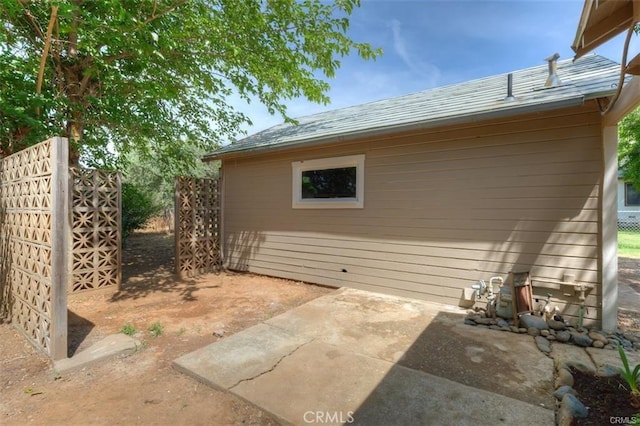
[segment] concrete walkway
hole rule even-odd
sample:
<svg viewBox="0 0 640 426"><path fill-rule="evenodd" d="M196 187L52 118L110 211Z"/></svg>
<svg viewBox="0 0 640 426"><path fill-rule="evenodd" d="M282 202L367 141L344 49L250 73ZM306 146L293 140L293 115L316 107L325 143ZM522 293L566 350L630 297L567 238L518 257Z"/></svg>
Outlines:
<svg viewBox="0 0 640 426"><path fill-rule="evenodd" d="M554 425L553 360L538 351L531 337L464 325L461 312L446 306L349 289L341 289L175 360L176 368L211 386L234 393L270 413L286 424L298 424L447 425L508 424Z"/></svg>

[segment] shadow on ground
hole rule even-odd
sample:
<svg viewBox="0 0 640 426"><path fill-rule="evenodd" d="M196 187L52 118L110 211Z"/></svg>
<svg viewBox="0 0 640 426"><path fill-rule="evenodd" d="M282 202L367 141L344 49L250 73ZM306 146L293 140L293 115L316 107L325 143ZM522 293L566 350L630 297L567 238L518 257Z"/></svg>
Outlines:
<svg viewBox="0 0 640 426"><path fill-rule="evenodd" d="M353 414L354 424L370 424L381 420L406 424L430 424L434 423L468 424L468 414L466 408L483 406L499 416L491 422L509 422L517 419L508 406L497 407L496 404L511 404L515 409L522 408L517 400L552 410L554 402L551 396L553 390L549 362L537 352L528 353L532 348L529 337L478 329L463 324L463 315L447 312L439 312L436 316L370 393ZM457 387L447 388L448 380L474 388L469 394ZM444 379L440 384L436 379L424 380L410 370L415 370ZM431 398L438 393L442 394L439 402L434 404ZM498 394L512 399L493 399L490 394ZM412 407L413 403L430 408L425 410Z"/></svg>
<svg viewBox="0 0 640 426"><path fill-rule="evenodd" d="M94 323L76 314L72 310L67 310L68 331L67 338L67 348L68 346L67 356L72 357L86 338L91 332L95 326Z"/></svg>
<svg viewBox="0 0 640 426"><path fill-rule="evenodd" d="M120 290L111 297L111 301L121 301L127 299L139 299L154 293L176 293L181 300L186 301L196 300L194 293L198 289L195 279L180 279L175 272L175 258L174 235L163 232L152 233L148 232L141 232L130 235L123 250L122 261L122 285Z"/></svg>

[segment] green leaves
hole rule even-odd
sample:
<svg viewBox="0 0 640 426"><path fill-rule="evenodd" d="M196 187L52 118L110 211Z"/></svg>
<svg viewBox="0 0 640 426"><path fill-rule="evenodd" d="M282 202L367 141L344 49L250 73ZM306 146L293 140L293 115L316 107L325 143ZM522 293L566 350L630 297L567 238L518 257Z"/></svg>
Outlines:
<svg viewBox="0 0 640 426"><path fill-rule="evenodd" d="M333 3L319 0L240 1L234 0L147 0L84 2L69 0L26 2L0 0L2 43L0 49L0 146L4 155L53 135L78 137L77 145L85 161L111 147L117 152L159 150L167 161L185 161L182 157L171 157L171 147L179 141L188 141L200 150L210 150L239 134L242 124L251 120L235 109L229 100L232 92L247 100L258 98L272 114L279 113L288 121L285 100L302 97L317 103L328 103L329 84L324 80L335 75L342 57L354 52L367 60L381 54L364 43L355 42L348 37L349 16L359 4L359 0L338 0ZM41 96L35 96L35 82L44 45L44 35L54 3L59 8L45 67L44 82Z"/></svg>
<svg viewBox="0 0 640 426"><path fill-rule="evenodd" d="M623 364L623 368L620 368L619 371L621 375L625 380L629 386L631 395L640 396L640 364L636 365L632 371L631 369L622 345L618 344L618 350L620 358Z"/></svg>
<svg viewBox="0 0 640 426"><path fill-rule="evenodd" d="M619 125L619 142L618 147L619 165L622 171L624 180L628 182L632 182L636 188L640 189L640 108L635 110L625 117Z"/></svg>

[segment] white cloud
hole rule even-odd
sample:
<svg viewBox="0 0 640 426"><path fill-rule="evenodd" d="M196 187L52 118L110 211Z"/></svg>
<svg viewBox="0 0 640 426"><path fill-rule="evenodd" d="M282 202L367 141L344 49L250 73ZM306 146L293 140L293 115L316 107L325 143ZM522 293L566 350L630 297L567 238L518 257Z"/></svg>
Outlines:
<svg viewBox="0 0 640 426"><path fill-rule="evenodd" d="M410 53L407 47L407 43L402 32L402 25L400 21L396 19L392 19L388 26L391 28L393 39L393 48L396 55L398 55L407 68L418 76L422 78L426 87L434 87L438 85L441 73L438 67L433 64L421 59L417 54Z"/></svg>

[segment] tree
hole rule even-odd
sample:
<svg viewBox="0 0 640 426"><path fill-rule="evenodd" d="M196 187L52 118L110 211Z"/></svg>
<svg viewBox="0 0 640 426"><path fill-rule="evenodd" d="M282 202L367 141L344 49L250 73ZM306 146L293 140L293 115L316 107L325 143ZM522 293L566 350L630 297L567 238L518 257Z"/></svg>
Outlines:
<svg viewBox="0 0 640 426"><path fill-rule="evenodd" d="M326 104L329 85L323 77L333 77L340 65L340 59L353 51L365 59L375 58L380 52L363 43L355 42L348 37L349 17L361 0L336 0L331 3L319 0L105 0L96 1L76 0L41 1L21 0L0 0L0 157L55 135L69 137L75 162L81 154L98 161L109 162L108 152L126 153L134 149L143 155L153 151L165 161L195 161L191 158L176 159L175 155L185 143L195 145L193 152L210 151L225 139L237 135L241 124L251 120L229 104L229 98L233 93L248 101L256 97L272 114L279 113L288 121L284 100L305 96L310 101Z"/></svg>
<svg viewBox="0 0 640 426"><path fill-rule="evenodd" d="M183 161L169 162L163 162L156 153L150 153L147 157L133 151L126 154L124 161L126 165L123 175L123 182L141 189L146 189L152 204L160 211L174 208L174 196L175 176L209 177L213 178L218 177L219 162L198 162L191 167ZM176 159L185 158L201 158L207 152L194 151L194 147L186 143L174 154Z"/></svg>
<svg viewBox="0 0 640 426"><path fill-rule="evenodd" d="M640 107L626 116L619 124L619 142L618 146L619 166L622 171L624 181L631 182L638 189L640 189Z"/></svg>

